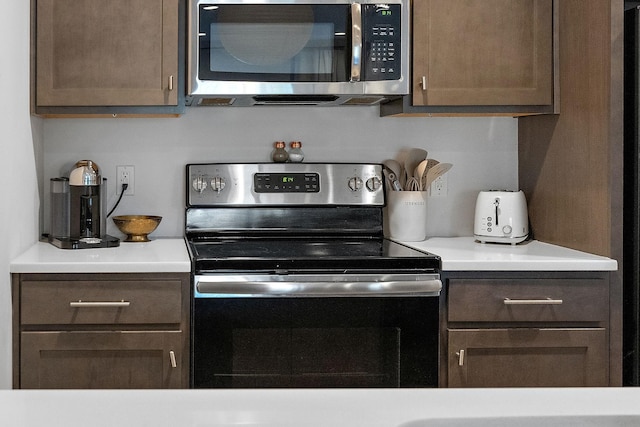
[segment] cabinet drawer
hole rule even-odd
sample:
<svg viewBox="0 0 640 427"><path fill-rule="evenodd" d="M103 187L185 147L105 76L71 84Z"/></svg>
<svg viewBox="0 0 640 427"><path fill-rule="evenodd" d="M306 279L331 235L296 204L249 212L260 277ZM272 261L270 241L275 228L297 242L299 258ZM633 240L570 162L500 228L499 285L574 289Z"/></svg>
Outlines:
<svg viewBox="0 0 640 427"><path fill-rule="evenodd" d="M53 324L179 324L181 320L181 282L177 280L124 280L120 281L106 280L48 281L24 281L21 285L21 325Z"/></svg>
<svg viewBox="0 0 640 427"><path fill-rule="evenodd" d="M455 279L449 280L448 321L453 322L598 322L606 320L609 306L607 281L600 278L581 278L577 279Z"/></svg>

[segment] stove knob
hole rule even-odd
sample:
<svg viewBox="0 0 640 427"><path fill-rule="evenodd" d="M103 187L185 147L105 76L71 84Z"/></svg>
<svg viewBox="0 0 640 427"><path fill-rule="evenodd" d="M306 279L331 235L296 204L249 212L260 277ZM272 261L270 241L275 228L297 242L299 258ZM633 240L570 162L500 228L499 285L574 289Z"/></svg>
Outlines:
<svg viewBox="0 0 640 427"><path fill-rule="evenodd" d="M202 193L207 187L207 181L201 176L197 176L199 177L194 178L192 184L194 190L200 193Z"/></svg>
<svg viewBox="0 0 640 427"><path fill-rule="evenodd" d="M362 189L363 183L362 179L358 177L353 177L348 180L348 187L349 187L351 191L358 191Z"/></svg>
<svg viewBox="0 0 640 427"><path fill-rule="evenodd" d="M366 185L367 189L371 192L376 191L380 188L381 188L382 184L381 180L376 176L370 178L366 181Z"/></svg>
<svg viewBox="0 0 640 427"><path fill-rule="evenodd" d="M217 191L215 192L220 193L225 188L226 184L226 182L224 178L217 176L211 180L211 184L212 190Z"/></svg>

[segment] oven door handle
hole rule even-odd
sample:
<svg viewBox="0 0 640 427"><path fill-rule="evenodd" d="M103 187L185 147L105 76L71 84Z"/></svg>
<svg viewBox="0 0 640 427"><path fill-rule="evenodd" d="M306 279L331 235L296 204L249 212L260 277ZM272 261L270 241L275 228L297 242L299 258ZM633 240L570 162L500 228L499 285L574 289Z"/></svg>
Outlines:
<svg viewBox="0 0 640 427"><path fill-rule="evenodd" d="M442 281L437 279L411 281L407 280L387 281L342 281L338 282L324 281L232 281L228 282L197 280L195 284L195 297L205 298L210 297L418 297L439 296L442 286Z"/></svg>

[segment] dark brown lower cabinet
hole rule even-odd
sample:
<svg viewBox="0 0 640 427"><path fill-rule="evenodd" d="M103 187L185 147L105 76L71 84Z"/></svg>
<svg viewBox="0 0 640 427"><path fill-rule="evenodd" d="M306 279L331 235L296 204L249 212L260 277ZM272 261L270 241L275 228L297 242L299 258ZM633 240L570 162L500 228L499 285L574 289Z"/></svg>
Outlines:
<svg viewBox="0 0 640 427"><path fill-rule="evenodd" d="M442 344L440 378L440 387L603 387L612 385L612 349L616 339L611 327L610 277L608 272L530 272L454 272L443 274L445 286L443 292L446 302L441 318Z"/></svg>
<svg viewBox="0 0 640 427"><path fill-rule="evenodd" d="M606 330L602 328L566 329L540 329L514 328L512 329L456 329L448 331L449 355L449 387L506 387L515 386L538 387L567 387L582 386L595 387L608 385L608 351Z"/></svg>
<svg viewBox="0 0 640 427"><path fill-rule="evenodd" d="M14 274L12 280L13 318L13 388L29 389L152 389L189 387L190 307L190 273L155 273L49 274Z"/></svg>

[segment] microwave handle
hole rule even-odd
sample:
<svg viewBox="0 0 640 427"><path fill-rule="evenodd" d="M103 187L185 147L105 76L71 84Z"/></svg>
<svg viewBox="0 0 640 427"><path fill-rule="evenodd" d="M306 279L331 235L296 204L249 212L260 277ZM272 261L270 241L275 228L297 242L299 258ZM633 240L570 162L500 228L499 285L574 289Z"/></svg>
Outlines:
<svg viewBox="0 0 640 427"><path fill-rule="evenodd" d="M351 6L352 28L352 52L351 71L350 82L357 82L361 80L361 76L362 44L362 17L361 4L357 3L352 3Z"/></svg>

